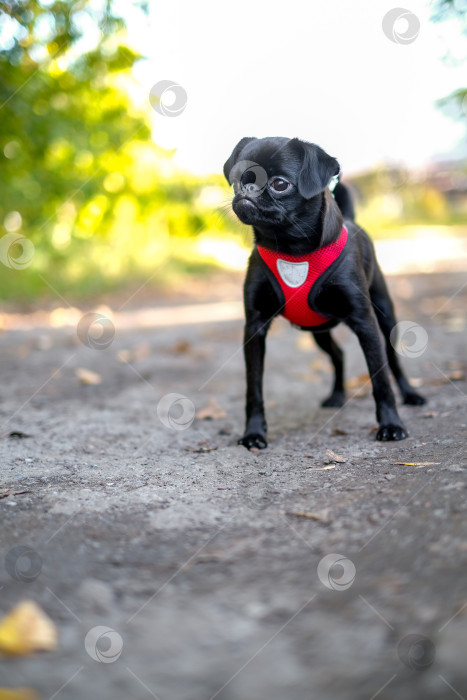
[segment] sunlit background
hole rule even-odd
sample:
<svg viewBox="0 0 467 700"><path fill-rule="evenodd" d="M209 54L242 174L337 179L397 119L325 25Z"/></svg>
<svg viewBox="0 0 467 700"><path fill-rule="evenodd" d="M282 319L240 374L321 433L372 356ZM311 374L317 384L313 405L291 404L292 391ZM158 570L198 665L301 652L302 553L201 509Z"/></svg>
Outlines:
<svg viewBox="0 0 467 700"><path fill-rule="evenodd" d="M0 292L5 301L27 304L48 298L64 303L127 287L137 302L139 285L156 293L215 271L244 269L251 235L229 212L229 189L222 176L222 164L242 136L297 136L318 143L338 159L357 200L358 218L385 251L383 268L396 273L405 263L427 272L444 262L449 267L465 253L467 202L467 92L465 83L467 7L460 0L410 0L395 17L393 0L312 2L270 0L238 4L212 0L148 3L126 0L8 1L0 9ZM149 95L163 80L180 86L186 98L177 114L177 94L167 89L159 103ZM396 254L390 240L399 240Z"/></svg>

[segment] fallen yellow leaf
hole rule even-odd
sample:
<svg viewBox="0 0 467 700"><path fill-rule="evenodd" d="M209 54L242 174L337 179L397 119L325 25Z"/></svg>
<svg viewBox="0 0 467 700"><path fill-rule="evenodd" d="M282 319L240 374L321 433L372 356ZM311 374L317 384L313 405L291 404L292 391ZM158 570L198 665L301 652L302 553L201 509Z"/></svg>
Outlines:
<svg viewBox="0 0 467 700"><path fill-rule="evenodd" d="M367 374L361 374L356 377L354 377L346 381L346 387L351 388L355 388L370 382L370 376Z"/></svg>
<svg viewBox="0 0 467 700"><path fill-rule="evenodd" d="M330 509L326 508L321 511L317 512L295 511L291 511L286 513L286 515L290 515L292 516L305 518L318 521L324 521L328 519Z"/></svg>
<svg viewBox="0 0 467 700"><path fill-rule="evenodd" d="M100 374L84 368L78 368L74 371L76 375L82 384L89 385L97 385L102 382L102 378Z"/></svg>
<svg viewBox="0 0 467 700"><path fill-rule="evenodd" d="M6 616L0 622L0 651L13 655L27 655L36 651L49 651L55 649L57 645L57 632L54 624L50 619L34 601L26 600L20 603Z"/></svg>
<svg viewBox="0 0 467 700"><path fill-rule="evenodd" d="M22 687L20 688L10 689L4 688L0 688L0 700L39 700L39 696L35 690L28 688Z"/></svg>
<svg viewBox="0 0 467 700"><path fill-rule="evenodd" d="M214 397L211 397L207 405L201 409L195 414L198 419L216 419L225 418L227 414Z"/></svg>
<svg viewBox="0 0 467 700"><path fill-rule="evenodd" d="M150 355L151 349L149 343L142 343L134 348L130 350L131 349L124 349L120 350L117 354L117 359L121 362L127 363L144 359Z"/></svg>
<svg viewBox="0 0 467 700"><path fill-rule="evenodd" d="M326 458L325 463L333 462L338 463L345 463L346 459L342 456L337 454L332 450L327 448L326 453Z"/></svg>
<svg viewBox="0 0 467 700"><path fill-rule="evenodd" d="M335 465L333 464L334 465L330 465L322 467L316 467L312 465L311 465L307 467L308 469L319 470L317 471L324 470L335 469Z"/></svg>
<svg viewBox="0 0 467 700"><path fill-rule="evenodd" d="M427 461L425 462L398 462L392 463L396 465L411 466L426 466L439 465L442 463L432 462Z"/></svg>

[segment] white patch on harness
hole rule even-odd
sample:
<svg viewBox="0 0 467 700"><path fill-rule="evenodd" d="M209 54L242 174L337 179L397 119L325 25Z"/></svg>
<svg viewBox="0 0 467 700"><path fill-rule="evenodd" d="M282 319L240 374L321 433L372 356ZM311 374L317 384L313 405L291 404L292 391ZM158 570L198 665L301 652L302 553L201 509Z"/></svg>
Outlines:
<svg viewBox="0 0 467 700"><path fill-rule="evenodd" d="M286 285L292 288L296 288L302 285L307 278L309 268L309 264L307 261L294 263L295 262L289 262L281 259L277 259L277 268L280 276Z"/></svg>

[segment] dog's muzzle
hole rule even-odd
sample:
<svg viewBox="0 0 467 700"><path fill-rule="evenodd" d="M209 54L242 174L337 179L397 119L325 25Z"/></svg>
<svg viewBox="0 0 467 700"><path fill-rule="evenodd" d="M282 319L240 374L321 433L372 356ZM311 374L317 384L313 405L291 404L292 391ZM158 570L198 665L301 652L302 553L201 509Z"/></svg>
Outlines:
<svg viewBox="0 0 467 700"><path fill-rule="evenodd" d="M257 204L252 200L244 196L240 196L237 200L233 202L233 209L235 213L242 222L248 224L252 222L256 217L259 212Z"/></svg>

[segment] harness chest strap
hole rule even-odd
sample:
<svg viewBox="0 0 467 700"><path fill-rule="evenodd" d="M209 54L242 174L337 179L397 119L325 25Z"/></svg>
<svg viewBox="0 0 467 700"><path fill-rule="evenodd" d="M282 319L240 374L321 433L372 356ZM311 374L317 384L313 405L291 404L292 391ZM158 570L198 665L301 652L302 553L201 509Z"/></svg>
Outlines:
<svg viewBox="0 0 467 700"><path fill-rule="evenodd" d="M310 292L314 284L341 254L345 247L349 235L344 225L338 239L330 244L310 253L299 256L294 256L276 252L261 246L256 246L259 254L278 282L284 295L285 303L281 313L287 320L296 325L309 328L321 325L329 321L329 318L311 309L308 300Z"/></svg>

